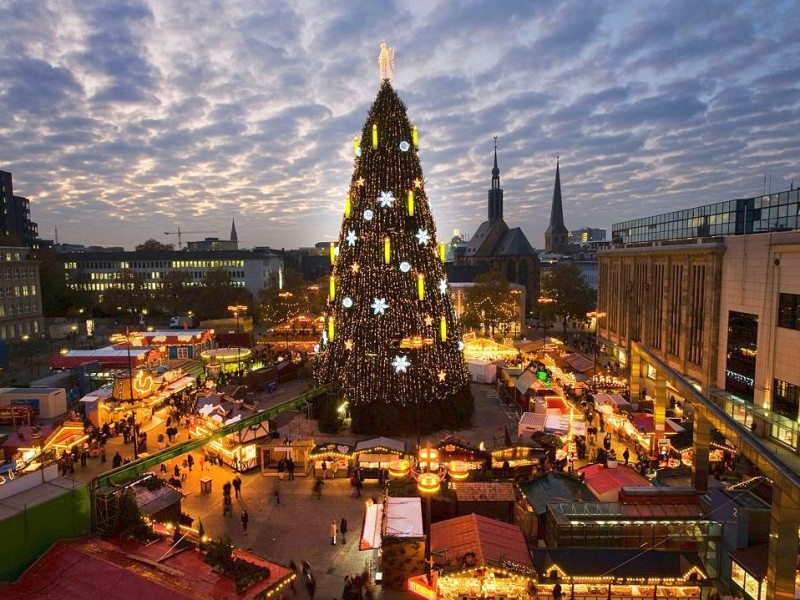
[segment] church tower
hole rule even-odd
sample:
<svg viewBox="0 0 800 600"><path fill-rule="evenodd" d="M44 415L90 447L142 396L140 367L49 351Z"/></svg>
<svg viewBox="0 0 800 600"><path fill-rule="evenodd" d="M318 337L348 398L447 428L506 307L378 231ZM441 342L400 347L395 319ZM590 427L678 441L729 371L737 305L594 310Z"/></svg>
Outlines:
<svg viewBox="0 0 800 600"><path fill-rule="evenodd" d="M488 219L490 223L498 220L503 220L503 190L500 186L500 171L498 167L497 152L497 135L494 138L494 165L492 171L491 187L488 192Z"/></svg>
<svg viewBox="0 0 800 600"><path fill-rule="evenodd" d="M234 242L238 242L238 238L235 226L235 221L236 220L232 219L232 223L230 237L230 241Z"/></svg>
<svg viewBox="0 0 800 600"><path fill-rule="evenodd" d="M566 253L568 246L568 236L569 232L564 224L560 176L559 161L557 157L557 164L550 220L549 225L545 233L545 249L547 253L552 253L561 254Z"/></svg>

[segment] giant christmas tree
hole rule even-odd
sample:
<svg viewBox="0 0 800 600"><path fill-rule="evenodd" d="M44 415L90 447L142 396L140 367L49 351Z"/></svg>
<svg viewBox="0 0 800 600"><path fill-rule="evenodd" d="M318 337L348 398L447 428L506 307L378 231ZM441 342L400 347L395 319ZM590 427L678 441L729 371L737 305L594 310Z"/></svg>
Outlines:
<svg viewBox="0 0 800 600"><path fill-rule="evenodd" d="M463 427L469 423L473 408L459 332L443 266L444 246L437 245L435 227L426 194L424 178L418 155L417 130L410 124L405 107L388 79L384 80L359 138L354 139L355 167L347 196L337 252L331 247L332 270L325 327L315 373L321 383L338 382L344 398L349 401L354 431L377 433Z"/></svg>

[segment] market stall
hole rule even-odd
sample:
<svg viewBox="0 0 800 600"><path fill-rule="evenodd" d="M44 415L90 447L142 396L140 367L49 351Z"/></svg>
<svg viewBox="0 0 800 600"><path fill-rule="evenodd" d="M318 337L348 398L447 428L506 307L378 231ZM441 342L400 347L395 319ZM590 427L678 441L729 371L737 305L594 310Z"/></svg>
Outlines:
<svg viewBox="0 0 800 600"><path fill-rule="evenodd" d="M480 470L488 467L491 459L490 453L482 450L452 436L447 436L434 447L439 453L439 463L448 464L454 461L464 463L469 470Z"/></svg>
<svg viewBox="0 0 800 600"><path fill-rule="evenodd" d="M294 463L294 476L305 476L312 470L312 461L310 457L315 447L314 439L297 439L293 440L283 439L270 439L259 444L261 469L262 475L274 475L283 477L286 472L288 476L286 464L289 459Z"/></svg>
<svg viewBox="0 0 800 600"><path fill-rule="evenodd" d="M270 436L268 420L259 423L230 434L220 439L214 439L205 446L210 454L215 455L224 463L239 471L245 471L258 467L259 459L257 448L258 442ZM259 411L241 401L232 400L220 394L198 398L195 413L195 418L189 430L192 437L206 437L221 428L251 416Z"/></svg>
<svg viewBox="0 0 800 600"><path fill-rule="evenodd" d="M353 454L353 446L342 443L334 443L326 442L314 446L310 453L309 458L308 469L314 477L323 477L322 463L325 462L325 476L333 478L340 477L347 477L352 468Z"/></svg>
<svg viewBox="0 0 800 600"><path fill-rule="evenodd" d="M520 446L502 447L491 450L492 462L492 468L495 470L503 470L508 469L513 473L529 473L532 468L537 467L543 467L547 453L546 449L521 445Z"/></svg>
<svg viewBox="0 0 800 600"><path fill-rule="evenodd" d="M434 560L434 567L439 570L434 597L449 600L491 598L513 600L525 600L536 575L523 533L518 526L480 515L471 514L431 524L431 554Z"/></svg>
<svg viewBox="0 0 800 600"><path fill-rule="evenodd" d="M594 393L592 397L594 403L595 409L607 414L625 412L631 412L632 408L630 404L623 396L616 394Z"/></svg>
<svg viewBox="0 0 800 600"><path fill-rule="evenodd" d="M353 452L356 467L362 480L367 479L379 479L385 476L389 463L404 457L406 450L404 442L385 437L378 437L361 441L357 443Z"/></svg>
<svg viewBox="0 0 800 600"><path fill-rule="evenodd" d="M645 552L635 549L592 549L556 548L533 550L533 559L538 577L538 595L541 600L551 598L556 582L561 586L563 596L581 600L585 598L614 598L650 600L661 598L700 598L702 586L708 579L698 555L693 553L655 550Z"/></svg>

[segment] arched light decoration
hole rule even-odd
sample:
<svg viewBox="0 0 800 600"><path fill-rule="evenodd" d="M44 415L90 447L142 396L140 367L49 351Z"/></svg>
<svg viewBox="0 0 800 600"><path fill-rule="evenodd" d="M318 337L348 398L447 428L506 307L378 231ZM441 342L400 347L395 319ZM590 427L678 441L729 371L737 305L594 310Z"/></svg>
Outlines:
<svg viewBox="0 0 800 600"><path fill-rule="evenodd" d="M415 124L412 128L412 142L415 149L415 150L418 149L418 130L416 125Z"/></svg>
<svg viewBox="0 0 800 600"><path fill-rule="evenodd" d="M446 262L446 246L444 242L440 242L439 247L439 257L442 263Z"/></svg>
<svg viewBox="0 0 800 600"><path fill-rule="evenodd" d="M353 142L354 156L357 157L359 156L360 143L359 138L355 135Z"/></svg>
<svg viewBox="0 0 800 600"><path fill-rule="evenodd" d="M417 480L417 486L420 493L425 494L435 494L439 492L441 481L439 475L435 473L421 473Z"/></svg>
<svg viewBox="0 0 800 600"><path fill-rule="evenodd" d="M424 300L425 292L425 287L424 276L421 272L417 277L417 286L418 296L419 300Z"/></svg>
<svg viewBox="0 0 800 600"><path fill-rule="evenodd" d="M328 324L328 341L332 342L333 340L334 342L335 332L334 318L329 316Z"/></svg>
<svg viewBox="0 0 800 600"><path fill-rule="evenodd" d="M446 341L447 335L447 323L445 317L441 317L440 322L440 337L441 341Z"/></svg>
<svg viewBox="0 0 800 600"><path fill-rule="evenodd" d="M413 190L408 190L407 203L408 215L414 217L415 199Z"/></svg>
<svg viewBox="0 0 800 600"><path fill-rule="evenodd" d="M344 212L345 218L350 218L351 210L351 198L349 194L347 194L345 200L345 208Z"/></svg>
<svg viewBox="0 0 800 600"><path fill-rule="evenodd" d="M391 258L391 244L390 239L388 236L384 238L384 262L389 265Z"/></svg>
<svg viewBox="0 0 800 600"><path fill-rule="evenodd" d="M390 477L395 478L402 478L406 476L410 473L411 465L409 460L405 459L397 459L399 460L390 461L387 466Z"/></svg>
<svg viewBox="0 0 800 600"><path fill-rule="evenodd" d="M448 472L451 478L457 480L461 480L466 479L469 475L469 469L468 464L462 461L451 461L448 466Z"/></svg>
<svg viewBox="0 0 800 600"><path fill-rule="evenodd" d="M329 294L330 300L334 300L335 298L336 292L336 288L335 277L331 274L329 281Z"/></svg>
<svg viewBox="0 0 800 600"><path fill-rule="evenodd" d="M437 449L426 447L420 449L418 455L421 468L429 469L438 469L438 462L439 454Z"/></svg>
<svg viewBox="0 0 800 600"><path fill-rule="evenodd" d="M330 242L330 259L331 265L335 265L336 254L336 250L334 242Z"/></svg>
<svg viewBox="0 0 800 600"><path fill-rule="evenodd" d="M378 145L378 129L377 124L373 124L372 127L372 145L373 149L377 149Z"/></svg>

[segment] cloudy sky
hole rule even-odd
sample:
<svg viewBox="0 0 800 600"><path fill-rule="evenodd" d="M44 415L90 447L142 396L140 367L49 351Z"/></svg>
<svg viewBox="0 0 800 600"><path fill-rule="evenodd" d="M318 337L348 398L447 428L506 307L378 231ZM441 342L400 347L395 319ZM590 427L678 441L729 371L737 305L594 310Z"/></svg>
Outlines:
<svg viewBox="0 0 800 600"><path fill-rule="evenodd" d="M352 137L360 131L380 84L376 58L382 38L396 48L395 86L420 130L420 154L438 230L448 238L455 227L470 235L485 217L494 135L497 139L507 223L522 227L535 247L544 245L557 154L560 158L566 226L609 227L614 222L763 192L765 171L773 192L800 183L800 3L794 1L662 1L404 0L5 0L0 3L0 169L13 172L15 193L31 198L31 212L43 238L52 238L57 226L60 242L132 246L150 238L176 243L165 231L198 231L183 238L227 237L233 217L243 246L298 247L337 236L344 197L352 172Z"/></svg>

